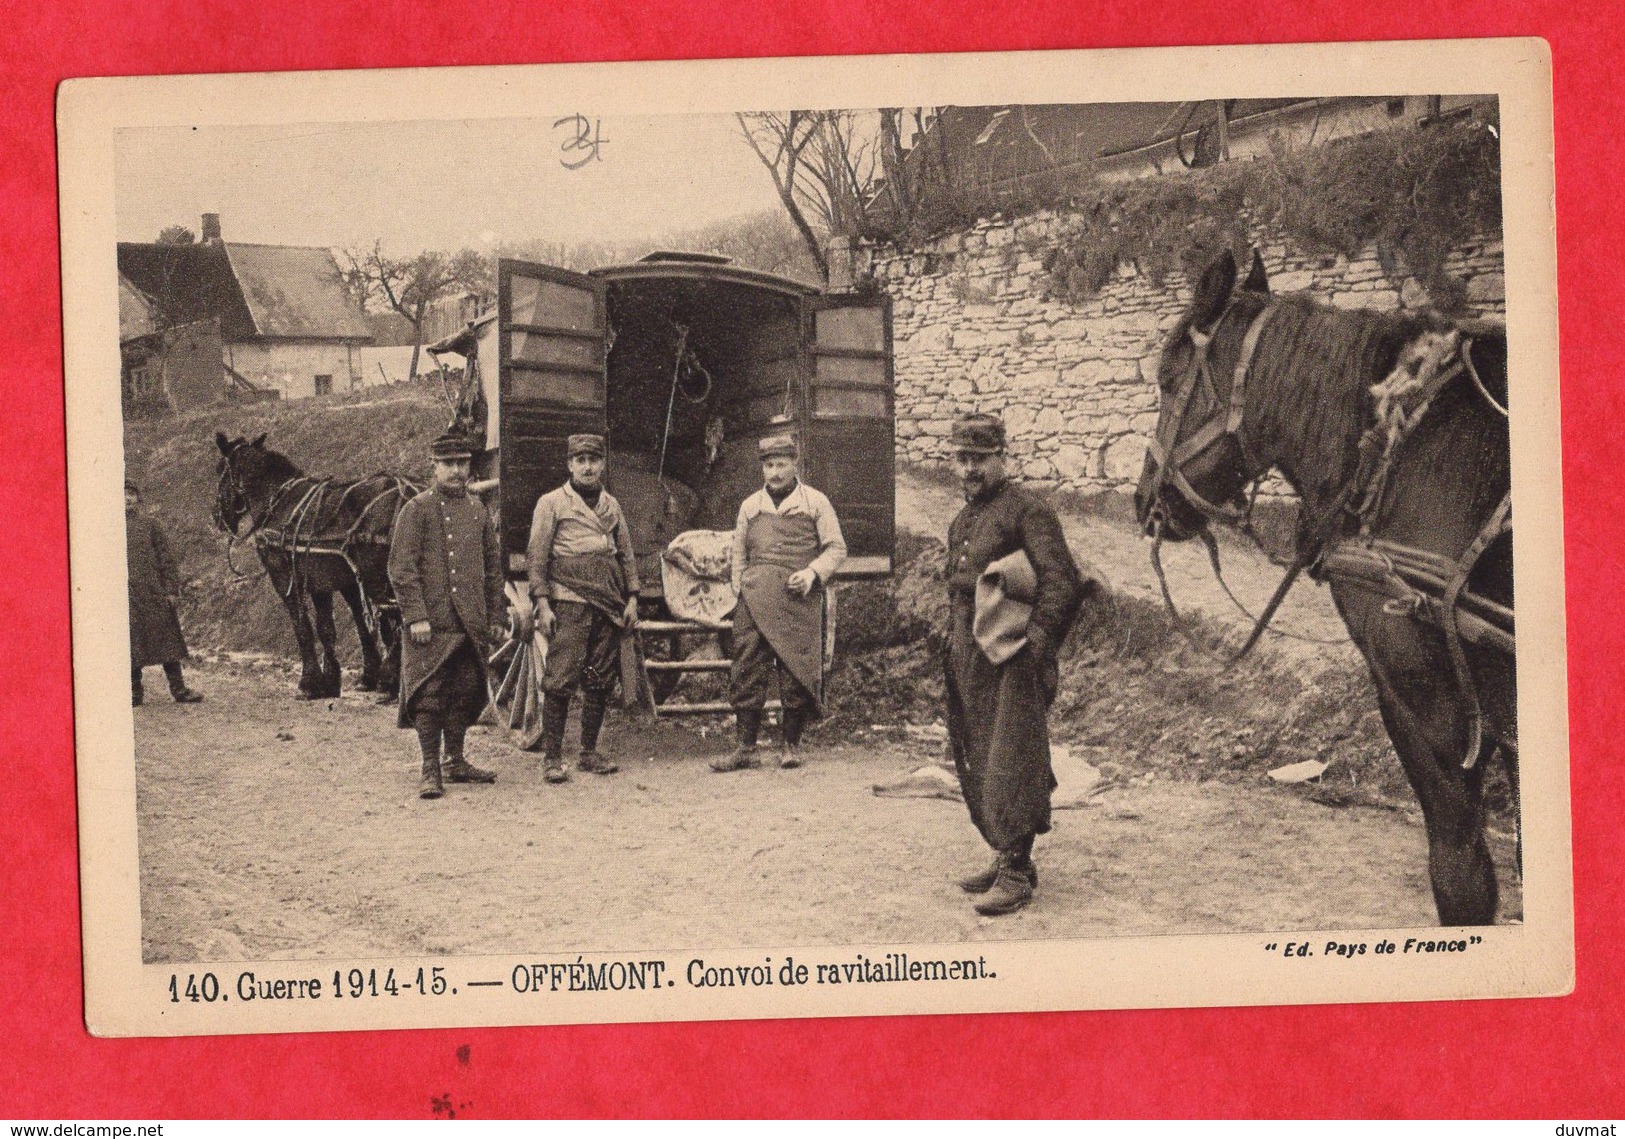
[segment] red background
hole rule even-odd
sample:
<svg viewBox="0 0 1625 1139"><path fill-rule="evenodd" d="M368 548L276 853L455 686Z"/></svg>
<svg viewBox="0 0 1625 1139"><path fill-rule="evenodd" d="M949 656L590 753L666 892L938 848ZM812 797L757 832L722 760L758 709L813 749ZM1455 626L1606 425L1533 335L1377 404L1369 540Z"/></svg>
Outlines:
<svg viewBox="0 0 1625 1139"><path fill-rule="evenodd" d="M1625 987L1622 983L1620 834L1625 785L1618 759L1620 604L1614 578L1621 529L1619 269L1622 213L1608 174L1623 143L1619 71L1625 40L1613 0L1210 0L1200 5L1057 1L996 6L981 0L683 0L567 6L494 1L286 0L205 4L146 0L35 0L14 11L0 46L0 205L6 256L0 279L0 428L6 447L0 509L0 619L5 657L0 756L0 896L7 904L0 967L0 1117L429 1116L432 1096L449 1095L461 1115L1305 1115L1597 1117L1622 1113ZM1578 974L1575 995L1556 1000L308 1035L120 1041L90 1039L82 1025L67 569L54 119L54 85L71 76L253 70L1527 35L1545 36L1554 54Z"/></svg>

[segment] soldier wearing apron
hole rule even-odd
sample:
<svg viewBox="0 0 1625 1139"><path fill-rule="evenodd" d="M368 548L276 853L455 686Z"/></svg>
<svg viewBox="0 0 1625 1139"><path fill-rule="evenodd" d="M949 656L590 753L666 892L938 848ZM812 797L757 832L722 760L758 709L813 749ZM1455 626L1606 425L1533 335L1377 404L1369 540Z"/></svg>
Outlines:
<svg viewBox="0 0 1625 1139"><path fill-rule="evenodd" d="M734 615L730 700L735 710L738 745L732 753L711 763L713 771L728 772L757 766L756 748L765 702L776 675L782 706L782 768L800 767L799 743L805 723L821 715L827 584L846 557L846 547L834 509L825 495L799 480L795 439L784 435L765 438L759 444L765 487L745 500L738 514L733 542L732 581L739 600Z"/></svg>
<svg viewBox="0 0 1625 1139"><path fill-rule="evenodd" d="M463 753L466 730L478 717L488 701L486 665L492 641L505 634L501 554L491 518L481 500L466 493L472 447L462 435L447 432L432 443L433 486L404 505L393 529L388 569L407 635L402 638L402 677L397 726L416 730L423 755L419 797L438 800L444 783L493 783L496 775L467 763Z"/></svg>
<svg viewBox="0 0 1625 1139"><path fill-rule="evenodd" d="M562 758L564 728L571 700L578 687L582 692L580 770L607 776L619 767L597 751L599 733L617 677L622 629L636 625L639 578L629 528L618 500L602 487L607 452L603 436L579 433L567 439L568 482L540 497L534 510L527 554L530 592L535 605L538 631L550 641L543 679L543 722L544 776L549 783L564 783L569 777Z"/></svg>

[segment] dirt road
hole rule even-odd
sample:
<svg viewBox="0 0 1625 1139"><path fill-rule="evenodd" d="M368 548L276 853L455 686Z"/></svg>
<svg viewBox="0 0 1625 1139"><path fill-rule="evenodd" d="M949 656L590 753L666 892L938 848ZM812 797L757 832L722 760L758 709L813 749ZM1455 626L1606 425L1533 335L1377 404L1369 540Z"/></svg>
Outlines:
<svg viewBox="0 0 1625 1139"><path fill-rule="evenodd" d="M501 773L494 787L457 787L438 803L417 800L413 738L363 694L308 705L292 701L293 677L280 668L214 662L191 672L207 702L183 708L160 698L135 711L144 957L150 961L646 948L685 946L953 941L1253 930L1433 925L1422 830L1414 812L1323 806L1267 784L1153 781L1106 792L1090 808L1057 812L1055 829L1038 847L1044 884L1031 909L1007 919L980 919L948 878L983 864L986 854L958 802L877 798L870 789L932 759L918 744L814 741L807 768L713 775L704 762L727 744L718 732L662 723L637 731L613 715L606 748L622 762L621 774L546 786L535 758L513 751L497 729L475 729L469 758ZM1521 912L1508 843L1497 842L1506 916Z"/></svg>

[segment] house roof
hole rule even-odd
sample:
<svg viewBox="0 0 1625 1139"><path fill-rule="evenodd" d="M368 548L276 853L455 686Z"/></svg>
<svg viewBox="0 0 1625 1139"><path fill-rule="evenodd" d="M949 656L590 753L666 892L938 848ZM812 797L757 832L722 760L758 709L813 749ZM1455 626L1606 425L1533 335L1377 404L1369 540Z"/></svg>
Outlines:
<svg viewBox="0 0 1625 1139"><path fill-rule="evenodd" d="M204 242L181 246L152 243L119 243L118 270L132 288L154 303L163 303L170 318L178 323L219 317L223 335L228 342L265 338L372 341L371 331L361 313L351 304L340 283L337 265L329 251L321 248L233 243Z"/></svg>
<svg viewBox="0 0 1625 1139"><path fill-rule="evenodd" d="M152 314L152 301L121 273L119 277L119 328L121 344L153 334L157 330Z"/></svg>
<svg viewBox="0 0 1625 1139"><path fill-rule="evenodd" d="M336 262L328 250L319 248L238 243L225 243L227 256L258 336L284 338L333 338L371 340L371 331L360 312L352 306L342 286Z"/></svg>

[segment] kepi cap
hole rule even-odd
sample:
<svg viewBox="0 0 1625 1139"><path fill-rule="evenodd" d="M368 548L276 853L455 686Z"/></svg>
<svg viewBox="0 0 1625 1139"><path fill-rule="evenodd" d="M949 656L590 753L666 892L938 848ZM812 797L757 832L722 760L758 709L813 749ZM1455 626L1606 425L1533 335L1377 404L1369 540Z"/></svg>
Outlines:
<svg viewBox="0 0 1625 1139"><path fill-rule="evenodd" d="M1006 445L1004 424L998 417L987 413L972 413L960 417L952 425L950 439L950 450L984 454L992 454L1004 451Z"/></svg>
<svg viewBox="0 0 1625 1139"><path fill-rule="evenodd" d="M761 439L758 446L760 460L764 460L768 458L781 456L793 458L797 458L798 450L796 441L792 436L783 434L767 436Z"/></svg>
<svg viewBox="0 0 1625 1139"><path fill-rule="evenodd" d="M567 440L567 458L573 458L579 455L592 455L602 458L606 457L606 446L604 436L596 434L583 433L570 435Z"/></svg>
<svg viewBox="0 0 1625 1139"><path fill-rule="evenodd" d="M431 456L437 460L470 459L473 454L473 448L467 437L460 432L453 430L444 433L433 441L430 446Z"/></svg>

